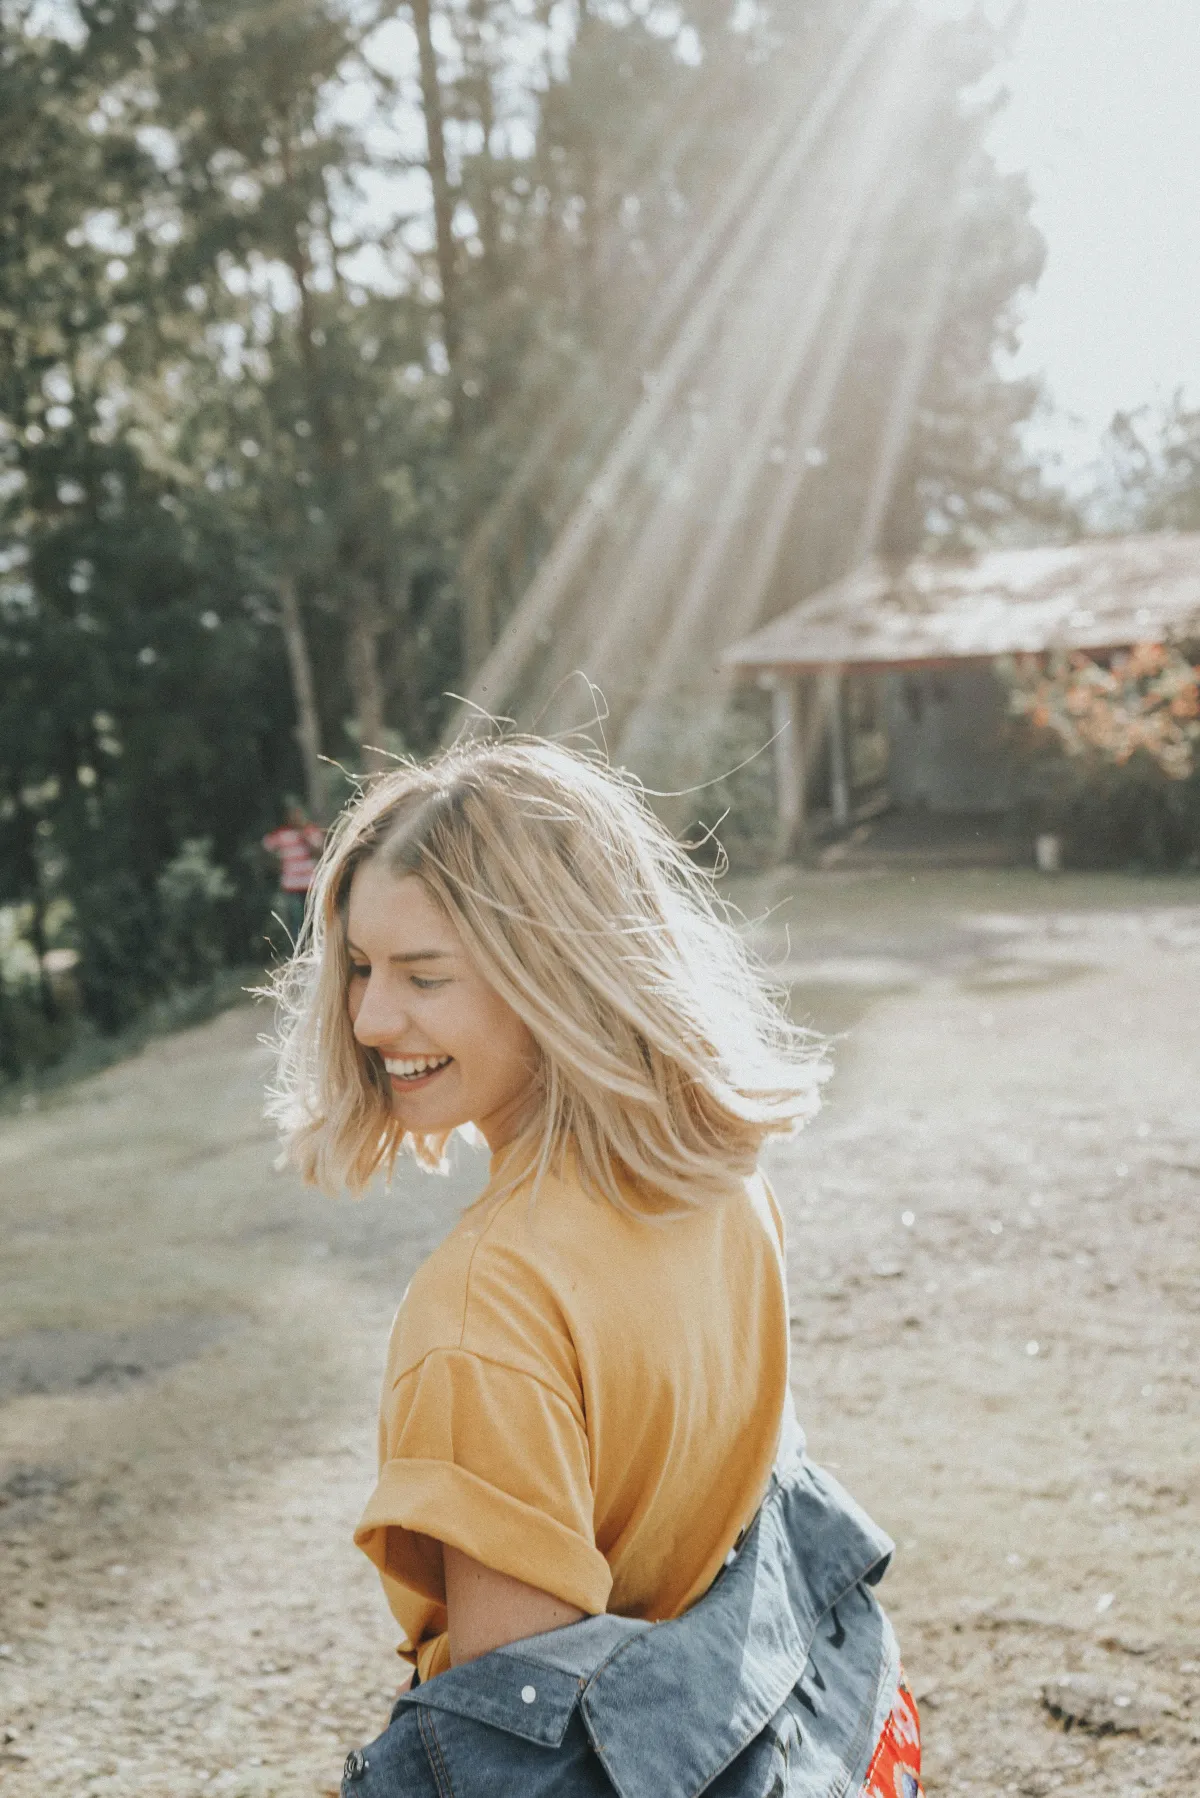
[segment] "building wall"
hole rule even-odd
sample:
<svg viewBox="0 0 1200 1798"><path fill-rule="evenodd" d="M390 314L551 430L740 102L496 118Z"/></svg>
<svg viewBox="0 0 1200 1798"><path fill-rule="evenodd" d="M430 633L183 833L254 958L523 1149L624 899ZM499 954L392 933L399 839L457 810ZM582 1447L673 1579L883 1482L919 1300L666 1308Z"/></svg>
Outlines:
<svg viewBox="0 0 1200 1798"><path fill-rule="evenodd" d="M972 665L960 669L898 672L884 678L884 708L889 747L888 785L893 800L901 809L922 808L941 813L976 813L1008 809L1014 798L1014 775L1004 692L991 666Z"/></svg>

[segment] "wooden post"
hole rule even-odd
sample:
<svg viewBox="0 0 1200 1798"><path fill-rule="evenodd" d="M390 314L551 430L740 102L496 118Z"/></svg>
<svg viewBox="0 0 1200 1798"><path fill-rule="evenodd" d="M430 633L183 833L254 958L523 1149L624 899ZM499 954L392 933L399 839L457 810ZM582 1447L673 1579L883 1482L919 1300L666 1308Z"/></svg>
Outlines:
<svg viewBox="0 0 1200 1798"><path fill-rule="evenodd" d="M799 676L779 675L771 680L777 820L777 853L781 859L789 859L802 851L806 838L806 766L802 690Z"/></svg>
<svg viewBox="0 0 1200 1798"><path fill-rule="evenodd" d="M830 672L828 678L830 685L830 775L832 821L836 830L846 830L850 820L850 783L846 717L845 672L841 666Z"/></svg>

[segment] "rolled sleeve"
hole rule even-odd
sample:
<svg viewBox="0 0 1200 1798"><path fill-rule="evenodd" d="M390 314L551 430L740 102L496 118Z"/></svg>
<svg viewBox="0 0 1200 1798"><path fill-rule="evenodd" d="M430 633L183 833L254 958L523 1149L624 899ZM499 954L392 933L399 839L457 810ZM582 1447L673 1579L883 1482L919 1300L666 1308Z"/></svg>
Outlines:
<svg viewBox="0 0 1200 1798"><path fill-rule="evenodd" d="M354 1539L390 1583L441 1607L445 1601L441 1544L450 1544L484 1565L521 1580L593 1615L605 1610L612 1582L608 1563L595 1545L588 1442L583 1420L573 1403L530 1374L463 1350L437 1350L396 1381L384 1410L384 1463Z"/></svg>

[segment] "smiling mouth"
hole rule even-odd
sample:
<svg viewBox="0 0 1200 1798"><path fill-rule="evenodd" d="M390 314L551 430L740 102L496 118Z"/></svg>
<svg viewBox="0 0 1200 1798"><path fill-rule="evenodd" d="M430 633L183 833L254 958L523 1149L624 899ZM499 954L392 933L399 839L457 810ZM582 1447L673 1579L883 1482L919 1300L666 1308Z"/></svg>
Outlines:
<svg viewBox="0 0 1200 1798"><path fill-rule="evenodd" d="M384 1065L394 1087L409 1089L426 1083L450 1065L453 1058L448 1056L439 1057L384 1058Z"/></svg>

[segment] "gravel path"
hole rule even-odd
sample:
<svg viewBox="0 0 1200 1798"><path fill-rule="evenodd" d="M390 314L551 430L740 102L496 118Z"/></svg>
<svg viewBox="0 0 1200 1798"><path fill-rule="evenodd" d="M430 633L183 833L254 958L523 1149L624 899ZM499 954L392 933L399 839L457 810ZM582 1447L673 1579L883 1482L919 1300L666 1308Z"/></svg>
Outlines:
<svg viewBox="0 0 1200 1798"><path fill-rule="evenodd" d="M810 1134L772 1159L791 1229L795 1389L812 1445L896 1537L900 1554L884 1588L924 1712L930 1794L1193 1794L1200 1786L1200 1355L1200 883L1028 879L1014 874L895 877L776 875L742 895L749 907L780 906L758 930L814 1022L844 1032L827 1110ZM335 1791L343 1753L379 1728L394 1684L393 1632L371 1571L348 1537L372 1476L375 1400L387 1326L406 1281L479 1178L469 1154L445 1183L406 1173L397 1191L354 1206L317 1200L271 1170L272 1146L258 1118L262 1018L246 1009L164 1042L0 1127L0 1549L0 1791L175 1798L310 1798Z"/></svg>

